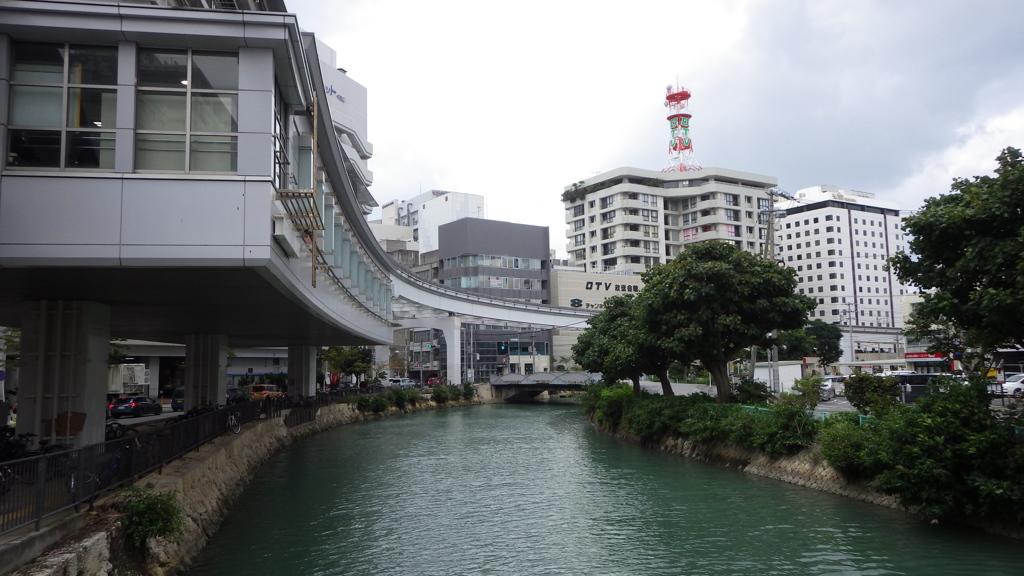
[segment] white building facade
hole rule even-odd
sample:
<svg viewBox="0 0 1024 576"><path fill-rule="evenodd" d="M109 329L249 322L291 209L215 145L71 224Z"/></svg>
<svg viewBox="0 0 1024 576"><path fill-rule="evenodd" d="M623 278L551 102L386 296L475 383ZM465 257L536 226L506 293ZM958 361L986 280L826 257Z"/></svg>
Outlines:
<svg viewBox="0 0 1024 576"><path fill-rule="evenodd" d="M848 335L842 342L847 361L855 361L848 353L853 350L863 355L901 352L900 334L904 326L901 302L910 292L886 266L887 259L904 250L906 242L899 210L891 203L879 200L871 193L840 189L834 186L816 186L797 191L792 202L785 204L785 216L778 220L775 244L778 257L797 272L799 293L815 298L818 305L809 317L843 326Z"/></svg>
<svg viewBox="0 0 1024 576"><path fill-rule="evenodd" d="M413 240L418 242L421 254L439 249L438 230L441 225L465 218L486 218L484 197L480 195L438 190L432 190L421 194L407 201L397 200L383 204L381 224L386 225L395 225L413 228Z"/></svg>
<svg viewBox="0 0 1024 576"><path fill-rule="evenodd" d="M741 249L755 253L764 253L767 243L767 211L771 209L771 200L767 191L777 185L777 178L718 168L707 168L697 171L669 173L632 168L620 168L568 186L563 193L566 215L569 262L590 272L642 273L654 265L669 261L688 245L711 240L731 241Z"/></svg>

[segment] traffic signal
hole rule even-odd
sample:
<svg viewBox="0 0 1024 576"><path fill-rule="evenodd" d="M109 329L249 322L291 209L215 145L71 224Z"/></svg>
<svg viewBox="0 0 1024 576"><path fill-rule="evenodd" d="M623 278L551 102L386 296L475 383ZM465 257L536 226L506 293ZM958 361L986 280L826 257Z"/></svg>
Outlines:
<svg viewBox="0 0 1024 576"><path fill-rule="evenodd" d="M435 347L435 345L431 343L428 343L426 347L426 348L430 349Z"/></svg>

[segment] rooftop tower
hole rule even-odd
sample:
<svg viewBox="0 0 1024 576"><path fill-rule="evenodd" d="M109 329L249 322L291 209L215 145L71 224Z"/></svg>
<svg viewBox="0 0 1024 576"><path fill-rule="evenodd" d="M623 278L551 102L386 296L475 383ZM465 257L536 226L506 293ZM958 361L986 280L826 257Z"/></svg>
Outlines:
<svg viewBox="0 0 1024 576"><path fill-rule="evenodd" d="M668 160L661 172L677 172L696 171L702 169L694 157L692 142L689 135L689 127L692 116L686 111L691 93L682 87L675 87L668 85L666 89L665 105L669 111L668 120L670 125L671 135Z"/></svg>

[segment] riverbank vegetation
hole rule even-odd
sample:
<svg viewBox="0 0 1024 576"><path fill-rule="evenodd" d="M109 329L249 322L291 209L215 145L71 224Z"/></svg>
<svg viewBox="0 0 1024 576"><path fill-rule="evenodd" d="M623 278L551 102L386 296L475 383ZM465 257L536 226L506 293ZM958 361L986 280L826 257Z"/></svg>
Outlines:
<svg viewBox="0 0 1024 576"><path fill-rule="evenodd" d="M715 443L757 449L774 458L813 449L848 480L865 482L877 492L895 496L902 505L929 519L982 518L1024 528L1024 436L1018 433L1024 423L1018 408L993 412L989 407L990 400L983 381L965 385L951 381L941 389L919 400L915 407L873 398L874 406L886 406L870 418L856 413L834 413L828 417L809 411L801 395L787 395L765 404L751 406L737 403L721 404L703 393L680 397L644 394L637 399L626 384L596 384L583 395L583 406L592 419L602 427L634 437L646 444L656 444L668 438L679 438L696 443ZM862 381L883 380L880 376L862 375Z"/></svg>
<svg viewBox="0 0 1024 576"><path fill-rule="evenodd" d="M357 396L354 401L357 410L361 412L379 414L387 411L392 408L403 410L415 406L429 399L419 390L393 387L385 393L375 396ZM429 400L437 404L446 404L452 402L476 400L477 391L472 383L464 382L461 386L447 385L437 386L430 389Z"/></svg>
<svg viewBox="0 0 1024 576"><path fill-rule="evenodd" d="M711 374L720 402L728 402L730 387L727 365L752 346L765 344L773 331L802 329L816 304L814 299L796 292L796 271L741 250L731 243L706 242L690 246L669 263L653 267L643 274L644 288L635 296L615 296L605 300L603 310L588 321L588 327L573 347L573 359L586 370L601 373L612 380L627 379L632 381L634 396L640 396L640 377L650 373L659 377L665 397L674 394L667 374L674 364L689 367L696 361Z"/></svg>
<svg viewBox="0 0 1024 576"><path fill-rule="evenodd" d="M180 506L176 502L177 496L176 492L158 492L147 489L133 488L122 505L123 521L126 543L133 548L142 549L149 538L158 537L177 538L182 534L184 525Z"/></svg>

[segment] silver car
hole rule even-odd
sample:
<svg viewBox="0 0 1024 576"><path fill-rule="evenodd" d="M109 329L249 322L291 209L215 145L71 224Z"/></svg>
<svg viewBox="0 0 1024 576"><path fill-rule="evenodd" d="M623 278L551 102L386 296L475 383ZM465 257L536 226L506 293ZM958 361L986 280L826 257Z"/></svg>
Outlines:
<svg viewBox="0 0 1024 576"><path fill-rule="evenodd" d="M1002 388L1001 392L1003 396L1012 396L1016 398L1021 398L1024 394L1024 374L1017 374L1007 378L1002 384Z"/></svg>

